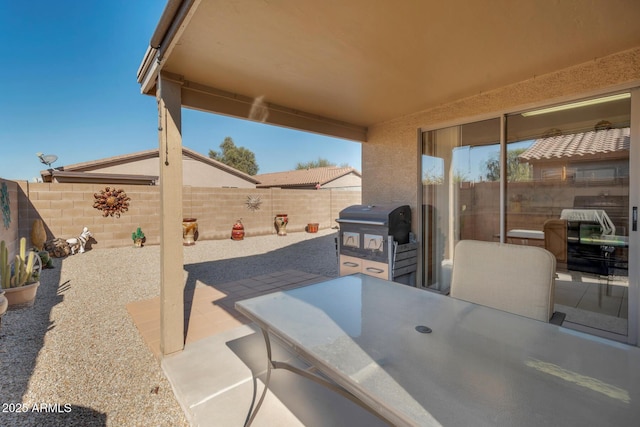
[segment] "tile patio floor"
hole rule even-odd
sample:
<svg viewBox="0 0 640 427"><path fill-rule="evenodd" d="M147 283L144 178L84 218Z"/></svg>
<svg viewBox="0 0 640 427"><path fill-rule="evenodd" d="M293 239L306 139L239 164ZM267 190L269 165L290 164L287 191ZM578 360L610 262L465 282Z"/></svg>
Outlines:
<svg viewBox="0 0 640 427"><path fill-rule="evenodd" d="M626 342L628 309L628 285L625 278L608 278L599 276L566 271L558 271L558 276L556 280L555 297L556 311L564 312L567 316L563 326L570 328L616 340Z"/></svg>

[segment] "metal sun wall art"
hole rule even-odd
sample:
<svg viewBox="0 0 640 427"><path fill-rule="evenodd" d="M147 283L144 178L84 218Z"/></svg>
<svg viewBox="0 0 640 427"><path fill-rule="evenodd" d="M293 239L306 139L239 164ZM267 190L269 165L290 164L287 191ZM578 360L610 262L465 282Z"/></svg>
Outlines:
<svg viewBox="0 0 640 427"><path fill-rule="evenodd" d="M113 187L107 187L98 193L94 193L95 202L94 202L93 207L102 211L102 216L105 217L109 216L119 218L122 213L128 211L130 198L126 194L123 189L117 189Z"/></svg>
<svg viewBox="0 0 640 427"><path fill-rule="evenodd" d="M254 196L248 195L245 203L248 209L255 212L255 211L260 209L260 206L262 202L260 196Z"/></svg>
<svg viewBox="0 0 640 427"><path fill-rule="evenodd" d="M5 229L9 228L11 221L10 201L9 197L7 183L3 182L0 188L0 206L2 210L2 214L3 222Z"/></svg>

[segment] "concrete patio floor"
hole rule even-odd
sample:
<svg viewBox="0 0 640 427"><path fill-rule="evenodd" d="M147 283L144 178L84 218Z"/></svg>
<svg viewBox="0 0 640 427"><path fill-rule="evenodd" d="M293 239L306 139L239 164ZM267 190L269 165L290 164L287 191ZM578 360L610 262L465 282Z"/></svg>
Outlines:
<svg viewBox="0 0 640 427"><path fill-rule="evenodd" d="M236 301L263 294L303 286L321 281L326 278L319 275L293 270L285 270L212 286L196 283L193 289L185 291L185 344L189 344L210 336L217 334L251 322L235 310L234 305ZM148 300L138 301L127 304L127 309L145 342L156 357L160 360L160 298L156 297Z"/></svg>
<svg viewBox="0 0 640 427"><path fill-rule="evenodd" d="M185 349L180 353L161 358L159 347L159 298L130 303L126 307L143 338L160 363L188 419L193 426L242 426L245 422L253 400L258 399L263 389L263 381L266 370L266 352L262 334L243 316L234 309L235 301L271 292L295 288L324 280L324 276L293 270L285 270L213 286L197 284L185 299ZM272 372L269 390L253 425L259 426L386 426L386 423L353 403L321 386L287 371ZM299 360L276 343L273 349L277 359L289 361L298 365L304 365L304 361Z"/></svg>
<svg viewBox="0 0 640 427"><path fill-rule="evenodd" d="M172 387L176 398L192 426L243 426L252 404L261 396L266 369L266 353L262 333L234 308L236 301L268 293L307 285L327 279L333 274L318 270L319 274L278 267L274 260L285 258L289 260L297 253L309 253L310 246L290 248L286 253L271 253L260 258L242 259L240 264L222 263L213 268L209 263L191 264L187 270L197 278L185 289L185 347L182 352L162 358L160 354L159 297L128 303L126 308L149 349L155 355ZM254 426L386 426L386 423L355 404L317 384L287 371L275 370L272 374L266 398L254 422ZM556 286L556 309L567 313L566 327L579 330L594 318L595 325L599 325L606 309L610 309L614 327L626 327L626 315L624 311L626 292L619 292L616 286L608 293L602 282L560 274ZM277 359L287 361L303 366L305 362L297 359L276 342L273 349ZM248 277L234 269L243 262L259 265L264 274ZM627 332L609 327L608 338L619 339ZM331 246L330 235L323 237L325 253ZM231 274L222 273L217 279L208 275L210 271L224 272L235 271ZM231 277L226 282L219 277Z"/></svg>

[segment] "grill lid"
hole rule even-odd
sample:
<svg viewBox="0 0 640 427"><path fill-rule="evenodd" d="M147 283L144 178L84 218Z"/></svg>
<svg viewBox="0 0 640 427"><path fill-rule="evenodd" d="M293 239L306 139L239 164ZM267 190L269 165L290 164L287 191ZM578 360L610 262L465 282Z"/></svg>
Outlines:
<svg viewBox="0 0 640 427"><path fill-rule="evenodd" d="M409 209L409 206L386 205L352 205L340 211L338 222L355 223L377 225L388 225L389 217L397 210L402 210Z"/></svg>
<svg viewBox="0 0 640 427"><path fill-rule="evenodd" d="M396 206L398 205L352 205L340 211L340 218L336 220L341 225L341 229L350 231L369 232L373 234L378 234L382 232L386 235L390 235L400 244L404 244L409 242L409 234L411 230L411 211L408 205Z"/></svg>

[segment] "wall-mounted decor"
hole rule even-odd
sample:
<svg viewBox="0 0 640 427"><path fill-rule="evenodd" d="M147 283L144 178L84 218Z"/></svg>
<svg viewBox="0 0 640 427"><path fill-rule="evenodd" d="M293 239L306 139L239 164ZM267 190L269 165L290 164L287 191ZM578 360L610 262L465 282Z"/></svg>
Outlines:
<svg viewBox="0 0 640 427"><path fill-rule="evenodd" d="M126 194L123 189L116 189L111 187L107 187L98 193L94 193L95 202L94 202L93 207L102 211L103 217L112 216L119 218L122 213L128 211L130 198Z"/></svg>
<svg viewBox="0 0 640 427"><path fill-rule="evenodd" d="M248 195L245 203L248 209L252 211L260 210L260 206L262 202L260 196L256 196Z"/></svg>
<svg viewBox="0 0 640 427"><path fill-rule="evenodd" d="M2 211L3 222L5 229L9 228L11 221L10 201L9 197L7 183L3 182L0 188L0 207Z"/></svg>

